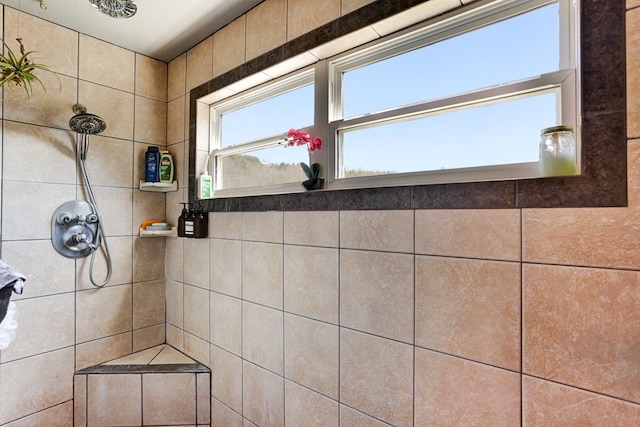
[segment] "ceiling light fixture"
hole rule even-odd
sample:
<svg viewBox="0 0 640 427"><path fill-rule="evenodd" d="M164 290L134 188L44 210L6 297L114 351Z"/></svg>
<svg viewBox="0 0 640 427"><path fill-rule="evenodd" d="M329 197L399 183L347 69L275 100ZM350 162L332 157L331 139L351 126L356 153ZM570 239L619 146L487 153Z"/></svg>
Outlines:
<svg viewBox="0 0 640 427"><path fill-rule="evenodd" d="M132 0L89 0L91 4L101 12L115 18L131 18L137 11L137 7Z"/></svg>

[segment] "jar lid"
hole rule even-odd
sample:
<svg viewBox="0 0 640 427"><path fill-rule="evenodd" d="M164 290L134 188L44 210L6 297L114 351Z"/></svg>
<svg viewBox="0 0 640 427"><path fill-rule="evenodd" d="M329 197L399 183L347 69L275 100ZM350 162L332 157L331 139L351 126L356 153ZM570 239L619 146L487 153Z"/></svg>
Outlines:
<svg viewBox="0 0 640 427"><path fill-rule="evenodd" d="M547 128L541 130L541 134L553 133L562 132L573 132L573 128L571 126L563 125L558 125L560 126L556 126Z"/></svg>

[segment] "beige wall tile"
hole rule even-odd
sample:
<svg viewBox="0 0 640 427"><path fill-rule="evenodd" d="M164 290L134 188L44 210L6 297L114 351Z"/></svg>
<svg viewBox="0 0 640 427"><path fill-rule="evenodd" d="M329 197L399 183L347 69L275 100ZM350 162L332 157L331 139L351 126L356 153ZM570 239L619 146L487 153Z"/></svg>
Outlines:
<svg viewBox="0 0 640 427"><path fill-rule="evenodd" d="M169 63L167 67L167 101L173 100L180 96L184 95L186 92L186 60L187 54L183 53L171 61Z"/></svg>
<svg viewBox="0 0 640 427"><path fill-rule="evenodd" d="M3 177L8 180L72 184L76 182L74 141L69 132L38 126L5 121L3 131ZM29 166L25 168L25 159L28 159ZM51 168L50 164L56 164L58 168Z"/></svg>
<svg viewBox="0 0 640 427"><path fill-rule="evenodd" d="M164 279L165 275L165 239L155 238L146 238L134 237L133 242L133 282ZM138 224L142 221L135 221ZM139 193L137 192L134 197Z"/></svg>
<svg viewBox="0 0 640 427"><path fill-rule="evenodd" d="M640 421L640 407L631 403L596 394L535 378L523 376L523 425L564 426L607 425L638 425Z"/></svg>
<svg viewBox="0 0 640 427"><path fill-rule="evenodd" d="M409 343L413 343L414 337L414 255L361 251L342 250L340 257L340 324L344 326Z"/></svg>
<svg viewBox="0 0 640 427"><path fill-rule="evenodd" d="M203 339L209 339L209 294L207 290L185 284L184 289L184 309L185 315L184 326L184 330Z"/></svg>
<svg viewBox="0 0 640 427"><path fill-rule="evenodd" d="M133 347L132 351L135 352L146 349L162 344L166 342L166 324L163 323L152 326L134 330L132 335L133 341Z"/></svg>
<svg viewBox="0 0 640 427"><path fill-rule="evenodd" d="M212 426L239 427L243 427L243 418L238 412L234 412L232 409L215 399L212 399L211 403L212 421Z"/></svg>
<svg viewBox="0 0 640 427"><path fill-rule="evenodd" d="M184 282L203 288L209 289L209 239L184 239Z"/></svg>
<svg viewBox="0 0 640 427"><path fill-rule="evenodd" d="M388 427L388 424L387 424L368 416L349 407L341 404L340 411L340 427Z"/></svg>
<svg viewBox="0 0 640 427"><path fill-rule="evenodd" d="M122 374L106 375L95 374L88 376L87 400L88 410L88 425L115 425L119 426L132 425L141 425L142 418L141 407L142 400L141 389L141 375Z"/></svg>
<svg viewBox="0 0 640 427"><path fill-rule="evenodd" d="M66 129L69 129L68 123L73 114L72 106L78 101L77 80L71 77L43 72L35 73L43 83L44 88L37 83L33 83L31 97L20 87L9 85L4 86L4 117L11 120ZM56 141L56 145L64 145L70 137Z"/></svg>
<svg viewBox="0 0 640 427"><path fill-rule="evenodd" d="M18 327L15 339L7 349L0 351L0 362L4 363L13 360L74 345L74 293L63 294L22 300L15 302L19 312Z"/></svg>
<svg viewBox="0 0 640 427"><path fill-rule="evenodd" d="M546 263L601 267L636 268L640 265L638 258L633 255L640 242L640 234L632 232L638 222L638 217L635 212L625 208L589 209L528 209L523 211L523 261Z"/></svg>
<svg viewBox="0 0 640 427"><path fill-rule="evenodd" d="M634 9L626 12L626 61L627 83L627 133L628 137L636 137L640 136L640 121L638 117L640 113L640 100L637 95L640 93L640 9ZM630 0L627 0L627 7L634 7L640 4L640 2L629 4Z"/></svg>
<svg viewBox="0 0 640 427"><path fill-rule="evenodd" d="M283 312L255 304L244 302L242 305L242 352L243 358L269 370L279 374L283 374L283 342L284 338L283 321Z"/></svg>
<svg viewBox="0 0 640 427"><path fill-rule="evenodd" d="M165 272L167 279L177 280L182 281L184 268L183 262L184 256L184 245L185 239L181 238L175 239L166 239L165 268Z"/></svg>
<svg viewBox="0 0 640 427"><path fill-rule="evenodd" d="M92 186L111 186L127 188L132 188L133 160L133 145L131 141L101 136L101 135L90 136L89 147L85 163Z"/></svg>
<svg viewBox="0 0 640 427"><path fill-rule="evenodd" d="M179 424L196 424L196 374L176 373L164 373L162 374L143 374L142 379L142 386L143 398L142 402L143 420L144 425Z"/></svg>
<svg viewBox="0 0 640 427"><path fill-rule="evenodd" d="M183 317L184 315L184 285L178 281L168 280L166 287L166 314L167 322L177 327L182 328L184 323Z"/></svg>
<svg viewBox="0 0 640 427"><path fill-rule="evenodd" d="M268 212L242 212L242 236L243 240L258 241L264 242L279 243L283 242L283 212L270 211Z"/></svg>
<svg viewBox="0 0 640 427"><path fill-rule="evenodd" d="M2 381L2 387L0 387L0 425L8 422L43 410L73 399L73 376L74 372L73 359L73 348L69 347L64 349L53 351L3 364L0 365L0 377Z"/></svg>
<svg viewBox="0 0 640 427"><path fill-rule="evenodd" d="M135 53L117 46L80 33L79 44L79 78L91 82L128 92L134 92L135 78ZM90 112L91 110L90 106L85 104Z"/></svg>
<svg viewBox="0 0 640 427"><path fill-rule="evenodd" d="M80 424L74 424L73 406L72 402L66 402L42 411L3 425L3 427L24 427L35 426L60 427L66 427L73 425L80 427Z"/></svg>
<svg viewBox="0 0 640 427"><path fill-rule="evenodd" d="M166 343L170 345L174 348L180 351L184 351L184 331L172 325L167 324L166 329Z"/></svg>
<svg viewBox="0 0 640 427"><path fill-rule="evenodd" d="M413 346L341 328L340 347L340 400L346 405L396 426L411 426L413 418Z"/></svg>
<svg viewBox="0 0 640 427"><path fill-rule="evenodd" d="M341 15L343 16L360 8L368 4L373 2L375 0L341 0Z"/></svg>
<svg viewBox="0 0 640 427"><path fill-rule="evenodd" d="M326 0L322 2L318 2L307 0L288 0L287 19L287 40L292 40L310 31L339 17L340 15L340 0Z"/></svg>
<svg viewBox="0 0 640 427"><path fill-rule="evenodd" d="M339 376L339 332L337 326L288 314L285 317L285 374L286 378L334 399L338 399Z"/></svg>
<svg viewBox="0 0 640 427"><path fill-rule="evenodd" d="M210 292L210 341L211 343L237 355L242 355L242 303L240 299L230 297L214 292Z"/></svg>
<svg viewBox="0 0 640 427"><path fill-rule="evenodd" d="M100 211L104 227L104 231L107 236L130 236L132 228L133 192L132 188L121 188L101 186L96 185L92 187L95 195L97 205Z"/></svg>
<svg viewBox="0 0 640 427"><path fill-rule="evenodd" d="M429 351L417 348L416 352L415 395L415 425L492 425L511 426L520 425L520 374Z"/></svg>
<svg viewBox="0 0 640 427"><path fill-rule="evenodd" d="M243 415L248 419L257 425L280 427L284 426L284 389L283 378L248 362L244 362L243 367Z"/></svg>
<svg viewBox="0 0 640 427"><path fill-rule="evenodd" d="M167 144L174 144L185 140L188 136L184 123L185 119L185 96L180 96L167 103L167 133L166 140Z"/></svg>
<svg viewBox="0 0 640 427"><path fill-rule="evenodd" d="M626 6L629 10L631 8L640 6L640 0L626 0Z"/></svg>
<svg viewBox="0 0 640 427"><path fill-rule="evenodd" d="M184 348L182 351L187 355L198 362L210 368L210 343L207 341L189 333L185 331L184 336Z"/></svg>
<svg viewBox="0 0 640 427"><path fill-rule="evenodd" d="M338 275L339 249L333 249L284 245L284 307L286 311L304 316L336 324L338 320Z"/></svg>
<svg viewBox="0 0 640 427"><path fill-rule="evenodd" d="M72 292L75 286L75 263L73 259L62 257L55 251L50 240L32 240L28 241L2 241L2 260L27 276L28 282L28 290L21 295L13 294L11 299L16 301L26 297L30 298Z"/></svg>
<svg viewBox="0 0 640 427"><path fill-rule="evenodd" d="M133 285L133 328L137 329L165 322L165 280L158 280L149 282L135 283Z"/></svg>
<svg viewBox="0 0 640 427"><path fill-rule="evenodd" d="M211 239L210 244L211 255L210 264L210 286L211 290L232 296L241 297L242 293L242 242L233 240Z"/></svg>
<svg viewBox="0 0 640 427"><path fill-rule="evenodd" d="M130 331L125 333L119 334L96 340L84 343L76 344L76 360L75 369L79 370L121 357L132 352L132 335Z"/></svg>
<svg viewBox="0 0 640 427"><path fill-rule="evenodd" d="M110 280L106 286L112 286L131 283L132 271L132 238L128 236L121 237L111 236L108 239L108 245L112 260L112 275ZM96 290L90 281L91 257L86 257L76 260L76 265L77 271L76 280L77 290ZM107 265L102 246L98 255L95 259L93 270L94 281L101 283L105 281L107 276Z"/></svg>
<svg viewBox="0 0 640 427"><path fill-rule="evenodd" d="M212 344L211 349L211 367L213 374L211 377L211 395L240 414L242 411L242 358L222 349Z"/></svg>
<svg viewBox="0 0 640 427"><path fill-rule="evenodd" d="M14 40L18 37L23 38L23 43L27 51L37 51L37 57L41 58L41 62L49 66L57 73L72 77L77 77L78 59L78 33L43 19L6 7L4 11L4 39L15 53L19 52L17 44Z"/></svg>
<svg viewBox="0 0 640 427"><path fill-rule="evenodd" d="M212 79L213 75L213 37L210 36L188 51L187 50L186 65L186 88L187 92L199 85Z"/></svg>
<svg viewBox="0 0 640 427"><path fill-rule="evenodd" d="M213 36L213 77L217 76L238 66L245 62L245 43L246 21L246 16L242 15L218 31Z"/></svg>
<svg viewBox="0 0 640 427"><path fill-rule="evenodd" d="M416 227L416 253L432 255L442 255L515 261L520 260L520 211L516 210L416 210L415 215Z"/></svg>
<svg viewBox="0 0 640 427"><path fill-rule="evenodd" d="M167 126L167 103L139 96L135 96L135 120L134 137L135 141L145 142L163 147L166 145L167 136L166 132Z"/></svg>
<svg viewBox="0 0 640 427"><path fill-rule="evenodd" d="M89 113L98 114L106 122L107 126L101 135L131 140L133 138L134 104L134 94L82 80L79 81L78 98L79 102L84 105Z"/></svg>
<svg viewBox="0 0 640 427"><path fill-rule="evenodd" d="M640 327L640 319L637 315L640 309L640 276L638 272L536 265L525 265L523 272L523 369L525 373L606 394L640 402L639 375L636 366L638 341L636 332Z"/></svg>
<svg viewBox="0 0 640 427"><path fill-rule="evenodd" d="M516 263L454 259L417 256L416 261L416 345L513 370L520 370L520 264Z"/></svg>
<svg viewBox="0 0 640 427"><path fill-rule="evenodd" d="M284 212L284 243L314 246L339 247L339 211L324 211L320 212Z"/></svg>
<svg viewBox="0 0 640 427"><path fill-rule="evenodd" d="M132 306L131 285L110 286L97 290L80 291L76 293L76 342L85 342L132 330ZM100 312L100 316L95 315Z"/></svg>
<svg viewBox="0 0 640 427"><path fill-rule="evenodd" d="M248 61L260 55L285 43L287 38L287 27L286 23L287 13L287 0L267 0L262 2L248 12L246 16L247 23L246 28L246 55Z"/></svg>
<svg viewBox="0 0 640 427"><path fill-rule="evenodd" d="M340 216L340 248L364 249L397 252L414 252L414 211L341 211Z"/></svg>
<svg viewBox="0 0 640 427"><path fill-rule="evenodd" d="M209 215L209 236L214 238L242 239L242 213L238 212L211 212Z"/></svg>
<svg viewBox="0 0 640 427"><path fill-rule="evenodd" d="M279 309L283 308L283 246L278 244L243 242L242 247L243 298L247 300Z"/></svg>
<svg viewBox="0 0 640 427"><path fill-rule="evenodd" d="M196 399L197 409L197 422L199 425L205 423L210 424L211 420L211 412L210 408L211 402L211 390L210 385L211 381L211 377L210 373L202 373L196 375L197 393Z"/></svg>
<svg viewBox="0 0 640 427"><path fill-rule="evenodd" d="M51 215L62 204L70 200L74 200L76 196L74 186L70 185L4 181L2 187L2 240L26 240L37 239L50 240L51 230ZM34 204L34 199L39 202ZM25 228L25 224L30 225ZM29 209L25 209L28 205Z"/></svg>
<svg viewBox="0 0 640 427"><path fill-rule="evenodd" d="M316 393L290 381L285 381L285 416L287 424L311 427L315 426L320 427L339 427L339 409L338 402L330 399L320 394Z"/></svg>
<svg viewBox="0 0 640 427"><path fill-rule="evenodd" d="M73 418L71 422L75 427L87 427L87 385L88 375L74 375L74 402L73 400L74 409Z"/></svg>
<svg viewBox="0 0 640 427"><path fill-rule="evenodd" d="M167 95L168 73L167 74L168 65L161 61L139 54L135 54L135 93L138 95L164 102L167 102Z"/></svg>

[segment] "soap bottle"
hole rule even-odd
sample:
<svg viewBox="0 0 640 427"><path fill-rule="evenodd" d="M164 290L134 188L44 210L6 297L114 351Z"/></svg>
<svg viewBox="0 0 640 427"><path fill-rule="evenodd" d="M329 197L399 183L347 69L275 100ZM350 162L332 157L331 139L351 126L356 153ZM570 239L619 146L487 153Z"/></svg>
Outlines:
<svg viewBox="0 0 640 427"><path fill-rule="evenodd" d="M192 238L194 237L195 227L195 223L196 215L194 211L190 207L188 212L185 217L184 226L184 237Z"/></svg>
<svg viewBox="0 0 640 427"><path fill-rule="evenodd" d="M159 172L160 156L159 150L157 146L148 146L145 157L145 182L160 182Z"/></svg>
<svg viewBox="0 0 640 427"><path fill-rule="evenodd" d="M187 206L187 203L181 203L183 206L182 211L178 219L178 236L181 237L186 237L185 228L185 224L186 218L188 214L186 206Z"/></svg>
<svg viewBox="0 0 640 427"><path fill-rule="evenodd" d="M197 199L208 199L212 197L212 177L204 172L197 178Z"/></svg>
<svg viewBox="0 0 640 427"><path fill-rule="evenodd" d="M161 151L160 158L160 163L159 178L160 182L167 183L172 183L174 176L174 165L172 155L167 151Z"/></svg>
<svg viewBox="0 0 640 427"><path fill-rule="evenodd" d="M199 210L195 212L194 229L194 236L192 237L199 238L204 238L208 237L208 213Z"/></svg>

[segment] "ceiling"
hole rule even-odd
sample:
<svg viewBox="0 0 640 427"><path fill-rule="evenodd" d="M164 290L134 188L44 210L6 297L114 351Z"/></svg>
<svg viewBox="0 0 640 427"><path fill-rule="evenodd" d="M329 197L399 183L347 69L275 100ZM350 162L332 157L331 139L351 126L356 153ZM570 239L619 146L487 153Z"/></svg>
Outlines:
<svg viewBox="0 0 640 427"><path fill-rule="evenodd" d="M46 0L46 10L42 10L39 5L39 0L0 0L1 4L7 5L71 29L160 60L167 62L173 59L250 9L263 0L135 0L138 11L133 17L126 19L111 18L95 9L88 0Z"/></svg>

